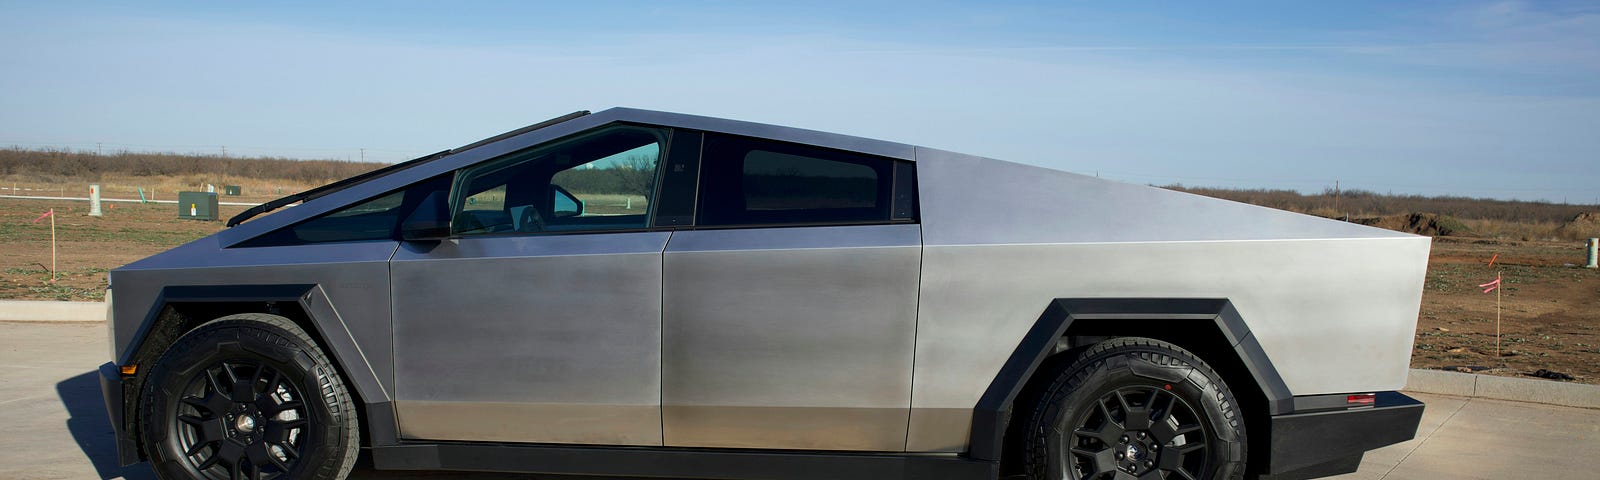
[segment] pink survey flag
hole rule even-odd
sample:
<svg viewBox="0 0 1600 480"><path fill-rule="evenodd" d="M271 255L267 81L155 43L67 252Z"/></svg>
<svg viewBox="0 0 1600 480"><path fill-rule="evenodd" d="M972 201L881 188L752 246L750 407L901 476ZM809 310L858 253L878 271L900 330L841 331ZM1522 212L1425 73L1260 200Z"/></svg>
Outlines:
<svg viewBox="0 0 1600 480"><path fill-rule="evenodd" d="M1493 291L1499 288L1501 283L1501 279L1497 277L1494 281L1479 285L1478 288L1484 288L1483 293L1488 293Z"/></svg>
<svg viewBox="0 0 1600 480"><path fill-rule="evenodd" d="M36 218L32 223L37 223L42 220L53 215L53 208Z"/></svg>

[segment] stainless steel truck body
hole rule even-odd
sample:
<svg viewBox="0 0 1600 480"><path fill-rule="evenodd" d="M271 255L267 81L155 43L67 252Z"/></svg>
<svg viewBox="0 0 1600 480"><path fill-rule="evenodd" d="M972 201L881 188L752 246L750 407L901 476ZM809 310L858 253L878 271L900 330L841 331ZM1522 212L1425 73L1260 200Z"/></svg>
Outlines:
<svg viewBox="0 0 1600 480"><path fill-rule="evenodd" d="M261 205L231 220L227 230L113 270L109 325L112 361L100 370L123 464L149 460L169 478L336 478L347 473L356 447L368 448L379 469L447 469L718 478L1305 478L1352 471L1364 451L1412 438L1423 405L1395 392L1404 385L1430 244L1428 238L1160 189L914 146L792 128L618 107L574 114Z"/></svg>

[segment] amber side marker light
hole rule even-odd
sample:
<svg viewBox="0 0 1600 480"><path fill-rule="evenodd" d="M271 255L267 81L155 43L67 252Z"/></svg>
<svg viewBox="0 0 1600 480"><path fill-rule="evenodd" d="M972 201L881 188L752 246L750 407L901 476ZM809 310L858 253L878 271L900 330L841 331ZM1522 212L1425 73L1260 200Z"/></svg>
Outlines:
<svg viewBox="0 0 1600 480"><path fill-rule="evenodd" d="M123 375L135 375L137 372L137 365L124 365L119 367L120 373Z"/></svg>
<svg viewBox="0 0 1600 480"><path fill-rule="evenodd" d="M1370 406L1375 404L1376 395L1372 393L1367 394L1363 394L1347 395L1347 405L1356 406Z"/></svg>

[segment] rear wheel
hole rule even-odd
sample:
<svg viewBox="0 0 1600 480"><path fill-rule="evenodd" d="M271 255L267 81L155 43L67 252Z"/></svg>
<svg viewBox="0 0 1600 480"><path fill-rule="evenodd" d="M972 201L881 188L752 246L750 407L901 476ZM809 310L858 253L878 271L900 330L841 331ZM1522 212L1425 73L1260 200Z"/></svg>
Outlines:
<svg viewBox="0 0 1600 480"><path fill-rule="evenodd" d="M185 334L157 360L142 396L141 440L156 472L165 479L251 480L262 479L341 479L352 469L358 449L358 423L350 395L330 361L303 330L285 318L263 314L245 314L219 318Z"/></svg>
<svg viewBox="0 0 1600 480"><path fill-rule="evenodd" d="M1067 362L1049 364L1057 367L1048 386L1034 399L1021 452L1029 479L1175 479L1202 480L1243 478L1245 463L1245 428L1230 390L1210 367L1183 348L1153 339L1128 337L1108 340L1076 352Z"/></svg>

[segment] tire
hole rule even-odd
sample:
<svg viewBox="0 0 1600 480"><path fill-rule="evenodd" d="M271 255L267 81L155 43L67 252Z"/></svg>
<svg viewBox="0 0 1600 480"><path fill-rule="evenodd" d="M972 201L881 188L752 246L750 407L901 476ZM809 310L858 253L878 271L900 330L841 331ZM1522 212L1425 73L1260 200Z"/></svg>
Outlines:
<svg viewBox="0 0 1600 480"><path fill-rule="evenodd" d="M354 466L359 445L357 415L349 392L326 355L302 329L284 317L262 314L239 314L208 322L183 335L156 362L141 394L140 442L158 476L167 480L300 479L335 480L344 478Z"/></svg>
<svg viewBox="0 0 1600 480"><path fill-rule="evenodd" d="M1111 339L1067 354L1066 361L1047 363L1056 370L1042 372L1050 382L1033 399L1021 448L1023 471L1029 479L1074 479L1153 478L1200 480L1232 480L1244 478L1246 455L1246 432L1234 396L1215 371L1190 352L1169 343L1146 338L1126 337Z"/></svg>

